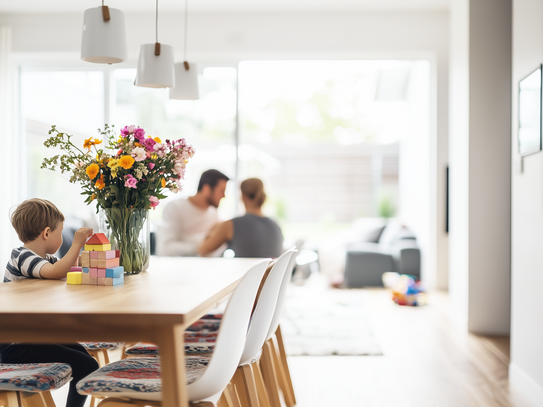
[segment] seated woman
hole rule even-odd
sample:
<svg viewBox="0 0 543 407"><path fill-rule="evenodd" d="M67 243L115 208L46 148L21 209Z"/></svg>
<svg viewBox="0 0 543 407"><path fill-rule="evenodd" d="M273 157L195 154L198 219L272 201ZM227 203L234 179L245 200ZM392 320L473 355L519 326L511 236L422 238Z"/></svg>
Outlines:
<svg viewBox="0 0 543 407"><path fill-rule="evenodd" d="M229 248L235 253L235 257L279 257L283 250L283 236L279 225L271 219L263 215L261 208L266 198L262 181L256 178L251 178L242 182L241 186L242 198L246 211L245 215L219 224L210 231L208 235L199 246L198 251L201 256L209 255L223 244L227 243Z"/></svg>

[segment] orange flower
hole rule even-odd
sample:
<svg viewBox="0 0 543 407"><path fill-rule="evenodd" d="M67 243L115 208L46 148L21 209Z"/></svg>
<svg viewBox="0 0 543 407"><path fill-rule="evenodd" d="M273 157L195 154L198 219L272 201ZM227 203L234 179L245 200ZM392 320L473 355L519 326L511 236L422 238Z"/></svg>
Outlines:
<svg viewBox="0 0 543 407"><path fill-rule="evenodd" d="M96 195L94 192L91 197L90 203L91 202L95 199Z"/></svg>
<svg viewBox="0 0 543 407"><path fill-rule="evenodd" d="M134 146L139 147L141 147L141 144L137 142L134 142Z"/></svg>
<svg viewBox="0 0 543 407"><path fill-rule="evenodd" d="M102 140L94 139L94 142L93 139L92 137L88 139L85 139L83 146L83 147L88 149L89 151L91 147L91 146L101 144L102 142Z"/></svg>
<svg viewBox="0 0 543 407"><path fill-rule="evenodd" d="M165 188L166 186L166 182L164 178L162 178L161 181L162 188Z"/></svg>
<svg viewBox="0 0 543 407"><path fill-rule="evenodd" d="M90 179L94 179L97 175L99 171L99 167L97 164L93 163L86 168L86 173L89 177Z"/></svg>
<svg viewBox="0 0 543 407"><path fill-rule="evenodd" d="M102 173L99 179L96 181L95 186L96 187L100 190L104 188L105 186L104 178L104 174Z"/></svg>
<svg viewBox="0 0 543 407"><path fill-rule="evenodd" d="M125 169L130 169L134 163L135 162L134 158L128 155L123 155L119 160L119 165Z"/></svg>
<svg viewBox="0 0 543 407"><path fill-rule="evenodd" d="M157 143L161 143L161 139L159 137L155 137L153 140Z"/></svg>

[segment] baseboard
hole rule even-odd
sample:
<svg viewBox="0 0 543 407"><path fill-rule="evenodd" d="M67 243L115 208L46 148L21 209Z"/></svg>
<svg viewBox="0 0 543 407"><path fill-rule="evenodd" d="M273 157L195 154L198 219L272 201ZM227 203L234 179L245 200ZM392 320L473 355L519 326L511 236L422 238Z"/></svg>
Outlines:
<svg viewBox="0 0 543 407"><path fill-rule="evenodd" d="M543 407L543 388L539 385L521 369L512 362L509 366L509 380L511 391L519 395L519 397L528 401L536 407Z"/></svg>

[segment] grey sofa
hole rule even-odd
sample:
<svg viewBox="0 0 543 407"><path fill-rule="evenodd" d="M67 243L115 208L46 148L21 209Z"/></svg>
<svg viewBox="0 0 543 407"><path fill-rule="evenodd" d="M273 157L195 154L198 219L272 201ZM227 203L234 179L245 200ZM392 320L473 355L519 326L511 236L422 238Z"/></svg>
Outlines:
<svg viewBox="0 0 543 407"><path fill-rule="evenodd" d="M346 255L344 286L349 288L369 286L383 286L382 277L383 272L395 272L412 275L420 279L420 272L421 254L414 235L405 226L391 232L392 225L386 225L377 242L353 242L348 245Z"/></svg>

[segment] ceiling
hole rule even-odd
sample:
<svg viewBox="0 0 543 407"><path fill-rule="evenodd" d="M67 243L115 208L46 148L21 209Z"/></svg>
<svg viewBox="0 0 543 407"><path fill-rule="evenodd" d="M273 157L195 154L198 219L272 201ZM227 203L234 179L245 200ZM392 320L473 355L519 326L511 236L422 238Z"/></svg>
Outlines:
<svg viewBox="0 0 543 407"><path fill-rule="evenodd" d="M450 0L272 0L189 0L189 11L196 12L332 12L377 11L427 11L448 10ZM26 14L43 13L53 14L66 13L78 13L88 8L100 6L102 2L94 0L0 0L0 14L22 13ZM154 12L155 6L155 0L106 0L105 4L113 8L121 9L126 13L132 12L137 13ZM159 10L163 12L183 12L185 2L181 0L159 0Z"/></svg>

